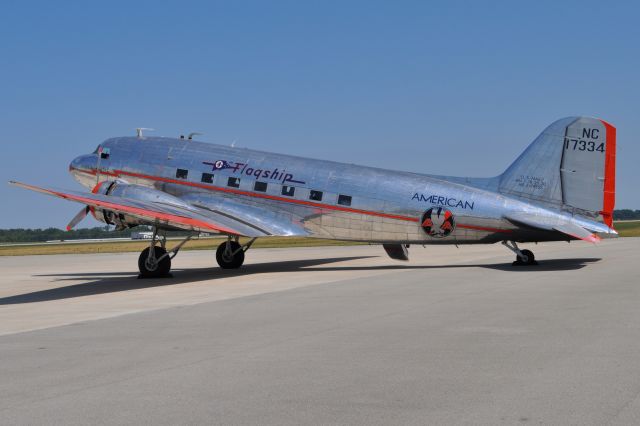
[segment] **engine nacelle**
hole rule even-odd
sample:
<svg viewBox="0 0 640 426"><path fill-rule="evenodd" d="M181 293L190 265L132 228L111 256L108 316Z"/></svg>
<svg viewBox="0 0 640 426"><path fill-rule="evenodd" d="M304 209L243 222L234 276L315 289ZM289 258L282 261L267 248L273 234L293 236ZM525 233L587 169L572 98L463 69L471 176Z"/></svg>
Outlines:
<svg viewBox="0 0 640 426"><path fill-rule="evenodd" d="M115 197L121 197L130 200L137 200L147 202L156 202L171 205L182 208L189 208L189 205L180 199L164 192L144 186L126 183L126 181L118 180L112 181L109 180L98 183L92 192L98 194ZM120 230L144 224L142 220L127 214L99 208L92 208L91 212L95 219L106 224L115 225L117 230Z"/></svg>

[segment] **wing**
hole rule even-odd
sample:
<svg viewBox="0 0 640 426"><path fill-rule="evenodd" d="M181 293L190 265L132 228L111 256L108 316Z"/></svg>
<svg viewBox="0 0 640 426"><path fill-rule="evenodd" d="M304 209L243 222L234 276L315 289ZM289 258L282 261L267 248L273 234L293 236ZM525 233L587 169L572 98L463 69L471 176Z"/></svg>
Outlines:
<svg viewBox="0 0 640 426"><path fill-rule="evenodd" d="M290 209L286 209L274 204L267 205L263 204L250 205L242 202L235 198L200 192L183 195L181 199L202 214L212 218L217 221L232 221L250 228L258 236L308 236L310 233L305 226L303 218L299 217Z"/></svg>
<svg viewBox="0 0 640 426"><path fill-rule="evenodd" d="M560 232L575 238L594 243L600 241L600 237L595 233L600 233L608 235L618 234L616 232L604 224L597 222L576 219L561 215L547 215L538 213L520 212L515 212L507 215L506 218L512 222L543 230Z"/></svg>
<svg viewBox="0 0 640 426"><path fill-rule="evenodd" d="M247 224L244 224L232 218L219 215L212 217L186 204L182 206L143 200L133 199L122 197L38 187L22 183L10 181L11 184L34 191L76 202L84 204L94 209L106 210L128 215L148 224L157 225L195 231L212 232L253 237L268 235Z"/></svg>

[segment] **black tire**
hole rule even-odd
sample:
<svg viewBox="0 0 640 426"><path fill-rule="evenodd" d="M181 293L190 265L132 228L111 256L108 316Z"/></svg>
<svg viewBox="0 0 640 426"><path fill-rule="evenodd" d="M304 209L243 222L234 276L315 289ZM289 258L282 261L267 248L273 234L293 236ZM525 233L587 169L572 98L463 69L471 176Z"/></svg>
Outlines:
<svg viewBox="0 0 640 426"><path fill-rule="evenodd" d="M147 262L149 252L149 248L145 248L141 253L138 260L138 265L141 278L155 278L168 276L171 268L171 260L169 256L164 257L163 259L159 261L154 269L150 268ZM154 251L156 259L158 259L162 256L167 253L165 249L159 246L155 246Z"/></svg>
<svg viewBox="0 0 640 426"><path fill-rule="evenodd" d="M225 253L227 242L223 242L217 249L216 254L216 259L220 267L224 269L235 269L239 268L243 264L245 256L243 250L237 250L241 248L240 244L234 241L230 241L232 252L236 252L232 258L228 258Z"/></svg>
<svg viewBox="0 0 640 426"><path fill-rule="evenodd" d="M524 249L526 250L521 250L522 255L527 259L523 259L519 256L516 256L516 261L512 263L515 266L526 266L535 265L539 264L535 261L535 257L532 251Z"/></svg>
<svg viewBox="0 0 640 426"><path fill-rule="evenodd" d="M527 264L528 265L532 265L536 263L535 261L535 257L532 251L526 249L521 251L522 253L526 258L526 260L524 259L522 259L523 263Z"/></svg>

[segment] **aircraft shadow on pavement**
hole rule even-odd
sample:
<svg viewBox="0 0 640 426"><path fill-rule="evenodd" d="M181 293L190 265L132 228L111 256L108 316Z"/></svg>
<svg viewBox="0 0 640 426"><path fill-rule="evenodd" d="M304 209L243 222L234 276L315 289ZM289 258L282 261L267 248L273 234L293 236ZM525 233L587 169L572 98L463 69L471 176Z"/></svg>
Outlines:
<svg viewBox="0 0 640 426"><path fill-rule="evenodd" d="M582 269L590 263L600 262L601 258L568 258L566 259L558 259L542 260L536 265L515 266L510 263L506 264L498 264L482 265L483 267L491 269L512 272L534 272L557 271L565 271Z"/></svg>
<svg viewBox="0 0 640 426"><path fill-rule="evenodd" d="M141 289L190 283L201 281L208 281L254 274L295 271L310 267L338 262L362 259L377 256L358 256L348 257L295 260L244 265L241 269L233 270L226 270L216 267L185 269L173 268L171 277L140 279L130 271L123 272L73 273L48 274L36 275L43 277L59 277L54 281L68 281L89 280L89 282L60 287L0 298L0 306L48 301Z"/></svg>
<svg viewBox="0 0 640 426"><path fill-rule="evenodd" d="M174 269L172 277L152 279L139 279L130 272L115 272L44 274L35 276L60 277L54 281L66 281L89 280L88 282L0 298L0 305L7 305L31 303L110 293L212 280L263 273L270 273L304 271L306 272L376 270L418 270L439 269L484 268L509 272L529 272L566 271L582 269L590 263L601 261L601 258L576 258L544 260L535 266L514 266L510 263L487 264L424 265L392 264L373 266L323 266L333 263L371 258L379 256L358 256L350 257L295 260L244 265L240 270L224 270L217 267L189 269Z"/></svg>

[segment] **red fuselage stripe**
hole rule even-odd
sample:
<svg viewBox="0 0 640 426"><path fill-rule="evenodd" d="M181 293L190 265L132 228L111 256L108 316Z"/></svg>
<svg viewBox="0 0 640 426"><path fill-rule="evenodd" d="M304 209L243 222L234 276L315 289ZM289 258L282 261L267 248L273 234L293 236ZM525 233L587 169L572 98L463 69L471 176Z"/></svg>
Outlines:
<svg viewBox="0 0 640 426"><path fill-rule="evenodd" d="M474 230L487 231L491 232L508 233L512 232L512 230L506 229L495 228L478 226L472 225L461 224L457 224L456 226L462 228Z"/></svg>
<svg viewBox="0 0 640 426"><path fill-rule="evenodd" d="M309 206L324 209L347 212L366 215L393 219L412 222L420 222L419 218L384 213L318 203L307 201L256 193L230 188L221 187L205 184L143 174L121 170L114 170L114 172L101 171L101 174L117 177L123 176L129 176L144 179L194 187L215 191L223 192L246 196ZM512 230L469 225L457 224L458 227L468 229L495 232L509 233ZM96 170L88 170L74 169L81 172L96 175Z"/></svg>

